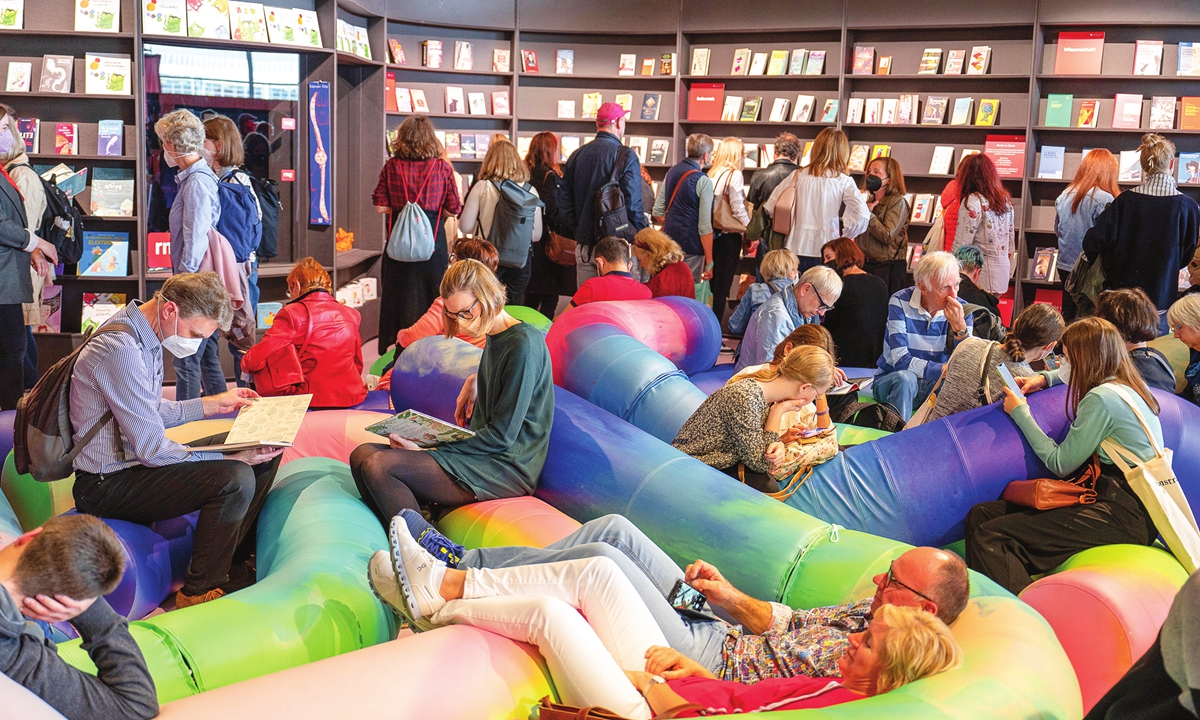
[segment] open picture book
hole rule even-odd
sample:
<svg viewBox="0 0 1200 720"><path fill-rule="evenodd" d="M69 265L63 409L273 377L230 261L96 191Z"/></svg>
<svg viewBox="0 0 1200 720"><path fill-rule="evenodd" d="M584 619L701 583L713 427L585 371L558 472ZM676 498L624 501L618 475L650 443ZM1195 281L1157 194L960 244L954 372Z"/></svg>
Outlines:
<svg viewBox="0 0 1200 720"><path fill-rule="evenodd" d="M312 398L311 394L301 395L257 398L249 405L241 408L224 442L218 445L208 445L184 446L195 452L237 453L245 449L290 447L294 441Z"/></svg>
<svg viewBox="0 0 1200 720"><path fill-rule="evenodd" d="M440 444L470 438L476 434L471 431L443 421L415 410L410 409L365 428L370 432L386 437L391 434L407 439L424 448L434 447Z"/></svg>

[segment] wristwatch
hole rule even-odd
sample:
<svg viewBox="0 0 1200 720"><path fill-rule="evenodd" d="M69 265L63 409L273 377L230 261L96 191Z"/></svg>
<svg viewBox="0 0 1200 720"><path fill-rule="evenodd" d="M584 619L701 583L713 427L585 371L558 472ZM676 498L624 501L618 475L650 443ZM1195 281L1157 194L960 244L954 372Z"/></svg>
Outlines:
<svg viewBox="0 0 1200 720"><path fill-rule="evenodd" d="M658 675L654 675L652 674L649 679L648 683L647 688L660 684L664 684L667 682L666 679Z"/></svg>
<svg viewBox="0 0 1200 720"><path fill-rule="evenodd" d="M967 328L961 329L963 330L953 332L953 338L964 338L967 336L968 332Z"/></svg>

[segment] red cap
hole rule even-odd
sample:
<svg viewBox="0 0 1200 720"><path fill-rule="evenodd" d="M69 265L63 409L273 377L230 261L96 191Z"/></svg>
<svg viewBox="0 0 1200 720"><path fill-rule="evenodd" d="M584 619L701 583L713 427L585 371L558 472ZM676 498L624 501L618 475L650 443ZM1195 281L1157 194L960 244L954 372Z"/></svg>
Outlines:
<svg viewBox="0 0 1200 720"><path fill-rule="evenodd" d="M624 117L629 114L620 104L613 102L606 102L601 105L597 113L597 122L612 122L620 118Z"/></svg>

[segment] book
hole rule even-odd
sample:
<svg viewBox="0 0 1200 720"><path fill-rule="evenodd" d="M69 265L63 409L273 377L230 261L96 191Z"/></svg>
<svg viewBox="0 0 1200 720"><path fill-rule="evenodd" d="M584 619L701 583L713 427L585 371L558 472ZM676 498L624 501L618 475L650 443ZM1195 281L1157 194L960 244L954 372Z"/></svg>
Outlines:
<svg viewBox="0 0 1200 720"><path fill-rule="evenodd" d="M1177 181L1179 184L1200 185L1200 152L1180 153L1178 161Z"/></svg>
<svg viewBox="0 0 1200 720"><path fill-rule="evenodd" d="M890 125L895 123L898 100L895 98L884 98L880 119L880 123Z"/></svg>
<svg viewBox="0 0 1200 720"><path fill-rule="evenodd" d="M846 121L847 124L861 123L864 112L864 98L850 98L847 108Z"/></svg>
<svg viewBox="0 0 1200 720"><path fill-rule="evenodd" d="M442 41L436 40L425 40L422 44L423 67L432 68L442 68L443 45Z"/></svg>
<svg viewBox="0 0 1200 720"><path fill-rule="evenodd" d="M976 46L972 48L966 71L966 75L982 75L987 74L990 66L991 52L990 46Z"/></svg>
<svg viewBox="0 0 1200 720"><path fill-rule="evenodd" d="M960 154L959 160L955 167L957 168L968 157L975 154L978 154L983 151L978 149L968 148L963 148Z"/></svg>
<svg viewBox="0 0 1200 720"><path fill-rule="evenodd" d="M518 152L523 159L527 156L531 146L532 137L528 136L522 136L517 139L517 146Z"/></svg>
<svg viewBox="0 0 1200 720"><path fill-rule="evenodd" d="M1054 74L1059 75L1099 75L1101 71L1105 32L1060 32L1058 36Z"/></svg>
<svg viewBox="0 0 1200 720"><path fill-rule="evenodd" d="M640 120L654 121L658 121L661 102L661 93L645 93L643 97L643 102L640 114ZM693 111L692 96L689 92L689 119L693 119ZM714 111L720 107L720 98L714 98L711 104ZM719 111L716 115L715 119L719 118Z"/></svg>
<svg viewBox="0 0 1200 720"><path fill-rule="evenodd" d="M486 97L483 92L471 92L467 94L468 104L468 110L470 115L487 115L487 108Z"/></svg>
<svg viewBox="0 0 1200 720"><path fill-rule="evenodd" d="M973 105L973 98L967 97L961 97L955 99L950 121L949 125L969 125L971 112Z"/></svg>
<svg viewBox="0 0 1200 720"><path fill-rule="evenodd" d="M411 441L424 448L436 447L441 444L471 438L476 434L471 431L453 424L447 423L415 410L410 409L367 427L366 430L386 438L393 434Z"/></svg>
<svg viewBox="0 0 1200 720"><path fill-rule="evenodd" d="M291 9L292 25L295 32L295 44L303 46L323 47L317 16L315 10ZM268 35L270 35L270 27L268 19ZM268 10L268 18L271 16Z"/></svg>
<svg viewBox="0 0 1200 720"><path fill-rule="evenodd" d="M651 141L648 162L652 164L663 164L667 163L670 140L664 139L655 139Z"/></svg>
<svg viewBox="0 0 1200 720"><path fill-rule="evenodd" d="M295 10L288 8L282 8L270 6L264 6L265 16L269 42L273 44L282 44L289 45L300 44L299 33L297 26L298 17Z"/></svg>
<svg viewBox="0 0 1200 720"><path fill-rule="evenodd" d="M574 74L574 49L558 49L556 53L555 74Z"/></svg>
<svg viewBox="0 0 1200 720"><path fill-rule="evenodd" d="M562 119L570 119L576 117L576 104L574 100L557 100L557 113L556 117Z"/></svg>
<svg viewBox="0 0 1200 720"><path fill-rule="evenodd" d="M863 119L862 122L866 124L879 124L881 120L882 100L879 98L867 98L864 103Z"/></svg>
<svg viewBox="0 0 1200 720"><path fill-rule="evenodd" d="M706 76L708 72L711 50L708 48L701 48L697 47L692 49L692 55L690 71L690 76ZM632 74L632 63L630 63L630 72L627 74ZM624 66L624 62L622 62L622 67Z"/></svg>
<svg viewBox="0 0 1200 720"><path fill-rule="evenodd" d="M19 118L17 122L18 126L18 131L25 144L26 153L38 153L40 148L40 120L35 118Z"/></svg>
<svg viewBox="0 0 1200 720"><path fill-rule="evenodd" d="M402 44L397 40L393 38L388 38L387 43L389 49L393 64L403 65L406 64L406 56L404 52Z"/></svg>
<svg viewBox="0 0 1200 720"><path fill-rule="evenodd" d="M454 52L454 60L453 69L457 71L469 71L473 69L473 52L471 43L466 41L455 41Z"/></svg>
<svg viewBox="0 0 1200 720"><path fill-rule="evenodd" d="M950 166L953 160L954 150L953 146L935 146L929 169L929 174L950 174Z"/></svg>
<svg viewBox="0 0 1200 720"><path fill-rule="evenodd" d="M810 51L805 69L805 75L823 75L824 62L826 57L826 51L819 50Z"/></svg>
<svg viewBox="0 0 1200 720"><path fill-rule="evenodd" d="M10 61L8 65L6 88L6 92L29 92L31 87L32 67L32 62L24 62Z"/></svg>
<svg viewBox="0 0 1200 720"><path fill-rule="evenodd" d="M858 144L852 147L847 164L847 168L852 171L864 171L868 160L869 146Z"/></svg>
<svg viewBox="0 0 1200 720"><path fill-rule="evenodd" d="M123 156L123 147L124 133L123 120L99 120L98 125L97 154L103 156Z"/></svg>
<svg viewBox="0 0 1200 720"><path fill-rule="evenodd" d="M914 243L909 245L909 251L908 270L911 272L913 268L921 258L923 255L923 245Z"/></svg>
<svg viewBox="0 0 1200 720"><path fill-rule="evenodd" d="M509 90L503 90L501 91L493 91L491 94L492 114L498 116L506 116L510 114Z"/></svg>
<svg viewBox="0 0 1200 720"><path fill-rule="evenodd" d="M85 334L97 328L110 319L126 306L126 295L122 293L83 293L81 317L81 332Z"/></svg>
<svg viewBox="0 0 1200 720"><path fill-rule="evenodd" d="M991 126L995 125L998 115L1000 100L984 98L980 100L975 122L975 126Z"/></svg>
<svg viewBox="0 0 1200 720"><path fill-rule="evenodd" d="M398 87L395 90L395 103L398 113L407 114L413 112L413 103L412 96L409 89Z"/></svg>
<svg viewBox="0 0 1200 720"><path fill-rule="evenodd" d="M232 39L245 42L259 42L266 43L268 39L264 7L261 3L245 2L240 2L236 0L229 0L228 6L230 30Z"/></svg>
<svg viewBox="0 0 1200 720"><path fill-rule="evenodd" d="M803 75L808 54L807 49L801 49L792 50L788 73L791 75Z"/></svg>
<svg viewBox="0 0 1200 720"><path fill-rule="evenodd" d="M1163 40L1136 40L1135 45L1135 54L1133 70L1133 75L1161 75L1163 52Z"/></svg>
<svg viewBox="0 0 1200 720"><path fill-rule="evenodd" d="M304 419L312 398L311 394L256 398L252 404L241 408L223 443L218 445L183 446L196 452L217 452L232 453L247 449L279 447L290 447L294 441Z"/></svg>
<svg viewBox="0 0 1200 720"><path fill-rule="evenodd" d="M876 74L881 75L889 75L892 61L892 56L880 56L878 59Z"/></svg>
<svg viewBox="0 0 1200 720"><path fill-rule="evenodd" d="M919 116L919 96L914 94L906 94L900 96L897 103L896 124L914 124L918 122Z"/></svg>
<svg viewBox="0 0 1200 720"><path fill-rule="evenodd" d="M124 277L128 274L129 232L104 232L84 230L82 240L82 253L77 266L77 275L93 277Z"/></svg>
<svg viewBox="0 0 1200 720"><path fill-rule="evenodd" d="M789 58L789 51L785 50L772 50L770 56L766 74L772 76L780 76L787 73Z"/></svg>
<svg viewBox="0 0 1200 720"><path fill-rule="evenodd" d="M131 70L131 58L127 55L121 55L94 53L85 53L85 94L132 95Z"/></svg>
<svg viewBox="0 0 1200 720"><path fill-rule="evenodd" d="M801 94L797 96L791 118L791 122L804 123L809 122L812 116L813 109L815 102L815 96Z"/></svg>
<svg viewBox="0 0 1200 720"><path fill-rule="evenodd" d="M926 48L923 53L922 58L919 65L917 74L937 74L941 63L942 53L942 48Z"/></svg>
<svg viewBox="0 0 1200 720"><path fill-rule="evenodd" d="M74 31L79 32L115 33L120 32L120 24L121 0L74 0ZM225 31L228 38L228 26L226 21ZM210 2L213 0L201 0L201 2Z"/></svg>
<svg viewBox="0 0 1200 720"><path fill-rule="evenodd" d="M427 113L431 112L430 108L423 90L418 88L413 88L410 90L414 112Z"/></svg>
<svg viewBox="0 0 1200 720"><path fill-rule="evenodd" d="M743 105L739 121L748 122L758 121L761 107L762 97L754 97L746 100Z"/></svg>
<svg viewBox="0 0 1200 720"><path fill-rule="evenodd" d="M539 73L537 54L535 50L521 50L522 66L522 71L526 73Z"/></svg>
<svg viewBox="0 0 1200 720"><path fill-rule="evenodd" d="M45 285L43 289L40 304L39 321L33 328L34 333L61 333L62 285Z"/></svg>
<svg viewBox="0 0 1200 720"><path fill-rule="evenodd" d="M452 86L446 86L444 91L445 105L444 113L448 114L466 114L464 91L462 87Z"/></svg>
<svg viewBox="0 0 1200 720"><path fill-rule="evenodd" d="M132 217L134 213L134 194L135 182L132 170L121 168L94 167L91 185L90 213L95 216L118 217Z"/></svg>
<svg viewBox="0 0 1200 720"><path fill-rule="evenodd" d="M457 132L446 132L444 136L443 143L446 150L447 157L453 159L458 159L462 157L461 150L461 135Z"/></svg>
<svg viewBox="0 0 1200 720"><path fill-rule="evenodd" d="M1055 281L1054 274L1058 252L1057 248L1049 247L1037 248L1031 267L1030 274L1030 279L1034 280L1049 281Z"/></svg>
<svg viewBox="0 0 1200 720"><path fill-rule="evenodd" d="M187 17L189 37L198 37L218 39L230 39L230 33L227 0L189 0Z"/></svg>
<svg viewBox="0 0 1200 720"><path fill-rule="evenodd" d="M629 93L622 93L614 96L614 102L623 108L628 118L632 111L633 95Z"/></svg>
<svg viewBox="0 0 1200 720"><path fill-rule="evenodd" d="M347 29L351 44L351 52L357 56L368 60L372 59L372 55L371 48L366 28L347 24Z"/></svg>
<svg viewBox="0 0 1200 720"><path fill-rule="evenodd" d="M13 29L23 29L24 4L24 0L0 0L0 29L12 30Z"/></svg>
<svg viewBox="0 0 1200 720"><path fill-rule="evenodd" d="M807 167L811 162L811 151L815 141L806 141L800 164L801 167Z"/></svg>
<svg viewBox="0 0 1200 720"><path fill-rule="evenodd" d="M628 146L636 152L639 162L644 163L647 161L647 155L648 139L644 137L628 137Z"/></svg>
<svg viewBox="0 0 1200 720"><path fill-rule="evenodd" d="M618 73L619 76L632 76L636 74L637 54L621 54L619 58ZM705 61L705 66L707 69L707 61Z"/></svg>
<svg viewBox="0 0 1200 720"><path fill-rule="evenodd" d="M600 107L603 103L602 93L596 92L594 93L585 93L583 97L581 115L582 118L596 118Z"/></svg>
<svg viewBox="0 0 1200 720"><path fill-rule="evenodd" d="M785 122L788 118L788 112L790 108L790 101L785 98L775 98L772 107L769 119L770 122Z"/></svg>
<svg viewBox="0 0 1200 720"><path fill-rule="evenodd" d="M654 71L655 63L655 58L644 58L642 62L641 73L642 76L652 76Z"/></svg>
<svg viewBox="0 0 1200 720"><path fill-rule="evenodd" d="M997 173L1000 178L1019 178L1023 176L1025 161L1026 141L1024 136L1012 135L987 135L984 152L996 164Z"/></svg>
<svg viewBox="0 0 1200 720"><path fill-rule="evenodd" d="M468 159L472 159L476 158L475 134L462 133L460 136L460 153L462 158Z"/></svg>
<svg viewBox="0 0 1200 720"><path fill-rule="evenodd" d="M1073 95L1067 94L1048 94L1044 123L1044 127L1070 127L1071 113L1073 102Z"/></svg>
<svg viewBox="0 0 1200 720"><path fill-rule="evenodd" d="M1174 123L1176 104L1176 97L1156 96L1151 98L1150 109L1150 118L1149 127L1152 129L1165 129L1169 130L1174 128Z"/></svg>
<svg viewBox="0 0 1200 720"><path fill-rule="evenodd" d="M474 133L475 145L475 150L476 158L483 158L485 157L490 146L491 134L489 133Z"/></svg>
<svg viewBox="0 0 1200 720"><path fill-rule="evenodd" d="M507 73L511 71L511 51L508 49L495 48L492 54L492 68L493 72Z"/></svg>
<svg viewBox="0 0 1200 720"><path fill-rule="evenodd" d="M283 307L283 303L277 302L268 302L260 301L256 307L257 329L268 329L273 326L276 317Z"/></svg>
<svg viewBox="0 0 1200 720"><path fill-rule="evenodd" d="M1180 41L1178 45L1178 59L1176 75L1183 76L1200 76L1200 48L1197 43Z"/></svg>
<svg viewBox="0 0 1200 720"><path fill-rule="evenodd" d="M385 112L392 113L398 112L398 108L396 94L396 78L395 73L388 70L385 74Z"/></svg>
<svg viewBox="0 0 1200 720"><path fill-rule="evenodd" d="M1115 97L1112 125L1113 128L1139 129L1141 125L1143 95L1138 94L1118 93Z"/></svg>
<svg viewBox="0 0 1200 720"><path fill-rule="evenodd" d="M1095 128L1097 125L1097 119L1099 102L1095 100L1082 100L1080 104L1080 108L1077 120L1076 127L1087 128Z"/></svg>
<svg viewBox="0 0 1200 720"><path fill-rule="evenodd" d="M948 75L957 75L962 74L967 53L963 50L950 50L947 55L946 63L943 74Z"/></svg>
<svg viewBox="0 0 1200 720"><path fill-rule="evenodd" d="M675 74L676 62L677 58L676 53L663 53L660 58L659 68L660 70L659 74L665 76L671 76Z"/></svg>
<svg viewBox="0 0 1200 720"><path fill-rule="evenodd" d="M723 108L720 119L721 122L730 122L737 121L741 112L743 97L739 96L727 95L724 98Z"/></svg>
<svg viewBox="0 0 1200 720"><path fill-rule="evenodd" d="M55 123L55 154L62 155L78 155L78 131L77 124L73 123Z"/></svg>
<svg viewBox="0 0 1200 720"><path fill-rule="evenodd" d="M563 136L561 139L561 151L563 160L567 160L580 146L580 138L577 136Z"/></svg>
<svg viewBox="0 0 1200 720"><path fill-rule="evenodd" d="M765 75L768 58L768 53L764 52L755 52L752 58L748 74L753 76L758 75Z"/></svg>
<svg viewBox="0 0 1200 720"><path fill-rule="evenodd" d="M1065 146L1042 146L1040 153L1037 175L1039 179L1063 179L1065 151Z"/></svg>
<svg viewBox="0 0 1200 720"><path fill-rule="evenodd" d="M1180 126L1179 130L1200 130L1200 97L1192 97L1186 96L1181 98Z"/></svg>
<svg viewBox="0 0 1200 720"><path fill-rule="evenodd" d="M890 156L891 146L886 144L877 144L872 147L870 157L870 161L883 157L887 157Z"/></svg>
<svg viewBox="0 0 1200 720"><path fill-rule="evenodd" d="M942 124L945 116L949 101L948 96L929 96L926 101L925 107L921 119L921 124Z"/></svg>
<svg viewBox="0 0 1200 720"><path fill-rule="evenodd" d="M859 75L867 75L874 74L875 50L874 46L856 46L852 69L852 74Z"/></svg>
<svg viewBox="0 0 1200 720"><path fill-rule="evenodd" d="M833 123L837 121L839 106L839 100L836 98L830 98L826 100L822 113L821 123Z"/></svg>
<svg viewBox="0 0 1200 720"><path fill-rule="evenodd" d="M50 55L44 55L40 79L39 92L66 93L71 93L71 82L75 60L72 56Z"/></svg>
<svg viewBox="0 0 1200 720"><path fill-rule="evenodd" d="M917 194L914 199L911 222L929 222L932 213L933 195L929 194ZM914 258L913 263L919 258Z"/></svg>

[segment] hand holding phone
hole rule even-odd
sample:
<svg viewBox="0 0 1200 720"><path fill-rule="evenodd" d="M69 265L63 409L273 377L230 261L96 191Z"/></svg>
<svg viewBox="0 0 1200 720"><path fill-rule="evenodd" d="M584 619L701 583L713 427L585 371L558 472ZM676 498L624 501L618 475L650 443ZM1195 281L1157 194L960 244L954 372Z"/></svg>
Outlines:
<svg viewBox="0 0 1200 720"><path fill-rule="evenodd" d="M1006 365L1000 364L997 369L1006 387L1010 389L1019 399L1024 400L1025 396L1016 380Z"/></svg>
<svg viewBox="0 0 1200 720"><path fill-rule="evenodd" d="M701 619L709 619L705 612L707 597L681 579L676 582L667 598L670 605L679 613L688 617L697 617Z"/></svg>

